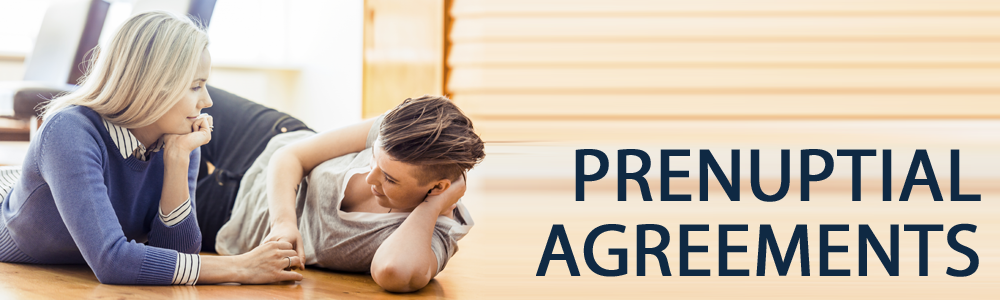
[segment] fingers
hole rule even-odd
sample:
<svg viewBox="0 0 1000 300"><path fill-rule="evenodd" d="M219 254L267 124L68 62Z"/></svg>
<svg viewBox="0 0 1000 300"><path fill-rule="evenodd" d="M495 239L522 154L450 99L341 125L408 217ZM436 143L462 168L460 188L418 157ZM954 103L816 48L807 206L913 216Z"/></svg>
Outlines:
<svg viewBox="0 0 1000 300"><path fill-rule="evenodd" d="M296 272L288 271L281 271L278 275L278 281L300 281L303 279L303 275Z"/></svg>
<svg viewBox="0 0 1000 300"><path fill-rule="evenodd" d="M303 243L299 242L297 243L296 244L296 249L297 255L300 259L299 267L302 271L303 270L305 269L304 264L305 257Z"/></svg>
<svg viewBox="0 0 1000 300"><path fill-rule="evenodd" d="M293 255L289 256L286 256L289 258L285 259L285 263L284 267L287 269L292 269L297 268L302 265L302 259L297 256Z"/></svg>
<svg viewBox="0 0 1000 300"><path fill-rule="evenodd" d="M285 236L273 232L267 236L262 242L263 245L263 243L274 242L285 242L292 243L295 241L287 239Z"/></svg>
<svg viewBox="0 0 1000 300"><path fill-rule="evenodd" d="M457 207L457 203L456 203L441 211L440 215L448 217L454 219L454 215L453 212Z"/></svg>
<svg viewBox="0 0 1000 300"><path fill-rule="evenodd" d="M293 244L285 241L269 241L263 243L252 251L243 255L248 256L249 262L246 266L250 277L241 283L263 284L274 283L284 281L298 281L303 279L303 275L290 270L303 265L303 259L299 255Z"/></svg>
<svg viewBox="0 0 1000 300"><path fill-rule="evenodd" d="M277 252L280 257L290 257L288 256L294 257L298 257L297 252L294 250L278 250Z"/></svg>
<svg viewBox="0 0 1000 300"><path fill-rule="evenodd" d="M214 124L214 119L211 115L203 113L199 115L197 119L193 124L193 131L200 131L211 132L213 128Z"/></svg>
<svg viewBox="0 0 1000 300"><path fill-rule="evenodd" d="M266 242L265 245L269 245L273 247L275 247L275 249L285 250L289 250L293 249L292 244L288 242L284 241L269 241L271 242Z"/></svg>
<svg viewBox="0 0 1000 300"><path fill-rule="evenodd" d="M294 256L299 258L299 262L292 264L298 268L303 269L305 268L304 263L305 257L303 244L300 236L294 235L275 233L274 231L264 239L262 244L274 242L283 242L292 246L286 252L282 252L284 256ZM282 246L274 245L278 249L287 249ZM280 250L283 251L287 250Z"/></svg>
<svg viewBox="0 0 1000 300"><path fill-rule="evenodd" d="M192 132L199 132L202 126L201 124L204 122L204 114L202 114L198 116L192 124L192 129L191 127Z"/></svg>
<svg viewBox="0 0 1000 300"><path fill-rule="evenodd" d="M273 247L279 248L270 256L273 261L273 263L281 269L287 269L302 266L302 259L294 249L288 249L284 247L292 248L290 244L286 242L270 242L269 244Z"/></svg>
<svg viewBox="0 0 1000 300"><path fill-rule="evenodd" d="M201 114L205 116L203 119L204 121L204 129L205 129L209 132L215 131L214 130L214 119L211 115L205 114Z"/></svg>
<svg viewBox="0 0 1000 300"><path fill-rule="evenodd" d="M275 241L280 241L280 237L272 235L269 235L265 237L263 241L265 243Z"/></svg>
<svg viewBox="0 0 1000 300"><path fill-rule="evenodd" d="M191 134L182 134L183 143L194 148L207 144L211 141L211 116L202 113L191 125Z"/></svg>
<svg viewBox="0 0 1000 300"><path fill-rule="evenodd" d="M449 195L449 198L454 198L457 202L457 199L463 196L466 190L466 188L464 184L462 185L453 185L447 190L443 193Z"/></svg>

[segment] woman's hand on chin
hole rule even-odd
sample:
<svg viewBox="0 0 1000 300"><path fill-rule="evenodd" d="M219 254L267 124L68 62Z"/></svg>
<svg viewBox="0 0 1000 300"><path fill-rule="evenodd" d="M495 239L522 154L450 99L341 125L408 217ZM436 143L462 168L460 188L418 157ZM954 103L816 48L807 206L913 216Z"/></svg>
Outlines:
<svg viewBox="0 0 1000 300"><path fill-rule="evenodd" d="M283 281L298 281L303 279L302 275L298 273L290 271L288 266L297 266L301 264L301 261L292 247L292 244L287 242L265 242L249 252L241 255L236 256L236 262L240 270L238 275L237 282L247 284L265 284Z"/></svg>
<svg viewBox="0 0 1000 300"><path fill-rule="evenodd" d="M213 117L207 114L201 114L192 124L191 132L183 134L165 134L163 140L167 151L173 150L181 154L188 154L195 149L210 142L211 138L211 134L214 122Z"/></svg>

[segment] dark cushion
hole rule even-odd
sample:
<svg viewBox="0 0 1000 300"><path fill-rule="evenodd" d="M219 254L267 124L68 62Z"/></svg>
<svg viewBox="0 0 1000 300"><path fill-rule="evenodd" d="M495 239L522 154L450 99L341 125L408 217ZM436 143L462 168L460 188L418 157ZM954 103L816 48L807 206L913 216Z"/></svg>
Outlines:
<svg viewBox="0 0 1000 300"><path fill-rule="evenodd" d="M16 92L13 97L14 117L20 119L27 119L33 116L41 116L39 109L41 105L65 92L64 90L48 88L31 87L33 88L23 88Z"/></svg>

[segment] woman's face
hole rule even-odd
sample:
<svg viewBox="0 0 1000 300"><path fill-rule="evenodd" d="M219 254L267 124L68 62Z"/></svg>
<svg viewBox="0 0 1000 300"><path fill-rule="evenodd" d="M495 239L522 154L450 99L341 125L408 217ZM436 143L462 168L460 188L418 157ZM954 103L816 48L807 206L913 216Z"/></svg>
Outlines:
<svg viewBox="0 0 1000 300"><path fill-rule="evenodd" d="M371 185L372 192L377 198L378 204L384 207L401 210L413 209L420 204L428 194L440 182L434 181L421 185L419 180L415 175L419 173L421 167L395 160L380 147L374 147L370 171L366 178L366 182Z"/></svg>
<svg viewBox="0 0 1000 300"><path fill-rule="evenodd" d="M194 122L201 113L201 109L211 107L213 103L206 89L206 82L209 75L211 63L211 58L208 51L204 49L195 76L179 101L159 119L153 125L160 131L165 134L184 134L192 132L192 126Z"/></svg>

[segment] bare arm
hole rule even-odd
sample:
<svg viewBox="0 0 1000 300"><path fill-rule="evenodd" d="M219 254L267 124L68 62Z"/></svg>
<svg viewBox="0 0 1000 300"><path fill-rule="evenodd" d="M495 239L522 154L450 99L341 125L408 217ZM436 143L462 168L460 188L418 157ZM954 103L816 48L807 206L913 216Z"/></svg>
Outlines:
<svg viewBox="0 0 1000 300"><path fill-rule="evenodd" d="M190 198L190 187L188 183L188 174L191 152L202 145L207 144L211 139L211 127L213 123L213 117L203 113L192 125L192 132L187 134L168 134L163 137L164 141L163 157L164 163L164 176L160 202L160 211L164 214L171 212Z"/></svg>
<svg viewBox="0 0 1000 300"><path fill-rule="evenodd" d="M372 277L380 286L389 291L396 292L409 292L424 288L436 274L438 266L437 258L431 247L434 229L438 216L445 215L452 210L455 204L465 191L465 182L463 178L455 182L441 194L428 196L426 200L415 208L401 225L380 245L374 256L371 268Z"/></svg>
<svg viewBox="0 0 1000 300"><path fill-rule="evenodd" d="M188 183L188 171L190 160L188 155L190 151L186 153L180 153L180 151L167 150L164 157L164 173L163 188L161 193L160 212L166 214L174 210L185 201L190 198Z"/></svg>
<svg viewBox="0 0 1000 300"><path fill-rule="evenodd" d="M320 163L333 158L365 149L368 134L374 122L374 118L346 127L321 133L311 137L288 145L276 151L269 161L267 172L267 185L266 190L272 227L269 235L263 241L283 241L292 243L298 255L301 259L299 267L304 268L304 252L300 234L297 227L297 219L295 211L296 190L302 178Z"/></svg>

